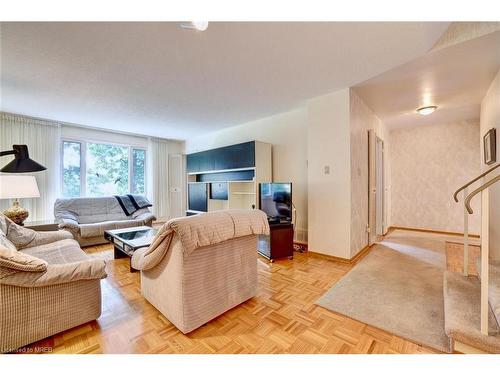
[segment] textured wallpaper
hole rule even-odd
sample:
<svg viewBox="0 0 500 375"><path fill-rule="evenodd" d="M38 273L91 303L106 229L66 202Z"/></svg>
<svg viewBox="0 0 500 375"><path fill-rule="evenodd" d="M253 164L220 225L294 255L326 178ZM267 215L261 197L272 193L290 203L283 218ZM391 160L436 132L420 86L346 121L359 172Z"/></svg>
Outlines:
<svg viewBox="0 0 500 375"><path fill-rule="evenodd" d="M390 132L391 151L389 155L391 168L391 224L395 226L458 232L463 232L463 197L459 203L455 203L452 196L455 190L480 173L479 121L464 121L464 122L399 129ZM472 201L475 214L469 219L471 233L480 233L480 198Z"/></svg>

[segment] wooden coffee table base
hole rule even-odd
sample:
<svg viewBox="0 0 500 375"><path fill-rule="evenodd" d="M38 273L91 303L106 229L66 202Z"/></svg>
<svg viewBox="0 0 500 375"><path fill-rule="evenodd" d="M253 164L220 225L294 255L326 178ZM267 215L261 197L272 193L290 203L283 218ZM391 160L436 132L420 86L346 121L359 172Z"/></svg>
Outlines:
<svg viewBox="0 0 500 375"><path fill-rule="evenodd" d="M131 256L128 255L122 251L119 247L115 246L114 247L114 259L130 258L129 259L129 264L130 272L138 272L138 270L132 267L131 262Z"/></svg>
<svg viewBox="0 0 500 375"><path fill-rule="evenodd" d="M104 238L114 245L114 259L119 259L127 257L130 259L129 264L130 272L137 272L138 270L134 269L131 264L131 258L136 250L150 246L158 231L157 230L147 226L140 226L138 227L124 228L104 231Z"/></svg>

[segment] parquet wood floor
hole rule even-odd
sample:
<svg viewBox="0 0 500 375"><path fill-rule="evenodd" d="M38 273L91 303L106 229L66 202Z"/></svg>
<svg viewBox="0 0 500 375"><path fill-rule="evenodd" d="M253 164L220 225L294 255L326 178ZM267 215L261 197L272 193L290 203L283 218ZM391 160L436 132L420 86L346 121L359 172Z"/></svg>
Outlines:
<svg viewBox="0 0 500 375"><path fill-rule="evenodd" d="M114 260L111 245L103 245L84 249L92 256L107 260L108 278L102 281L103 309L101 317L97 320L64 332L29 346L25 349L40 347L51 348L52 353L358 353L436 353L433 349L426 348L365 324L337 314L318 306L313 303L350 269L353 265L340 263L307 253L295 253L294 260L281 260L271 264L259 260L259 291L256 297L231 310L191 333L185 336L140 295L140 273L129 273L128 259Z"/></svg>

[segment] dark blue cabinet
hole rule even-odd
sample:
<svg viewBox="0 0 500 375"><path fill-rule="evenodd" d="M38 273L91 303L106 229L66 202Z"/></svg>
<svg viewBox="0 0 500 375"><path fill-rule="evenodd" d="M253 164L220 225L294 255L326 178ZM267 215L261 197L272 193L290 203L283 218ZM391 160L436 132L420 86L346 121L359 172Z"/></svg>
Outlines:
<svg viewBox="0 0 500 375"><path fill-rule="evenodd" d="M207 201L207 183L188 183L188 209L194 211L205 212L208 210Z"/></svg>
<svg viewBox="0 0 500 375"><path fill-rule="evenodd" d="M193 173L219 171L230 169L252 168L255 167L255 141L233 145L187 155L187 173Z"/></svg>

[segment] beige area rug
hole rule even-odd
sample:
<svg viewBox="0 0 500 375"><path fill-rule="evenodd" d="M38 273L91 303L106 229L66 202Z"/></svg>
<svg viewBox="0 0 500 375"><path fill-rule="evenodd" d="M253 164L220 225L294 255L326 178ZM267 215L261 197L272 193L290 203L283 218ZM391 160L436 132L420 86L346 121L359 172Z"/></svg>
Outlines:
<svg viewBox="0 0 500 375"><path fill-rule="evenodd" d="M383 241L374 246L368 255L316 302L320 306L418 343L446 352L450 352L450 345L444 329L443 275L445 270L445 241L451 237L424 233L404 231L394 231Z"/></svg>

